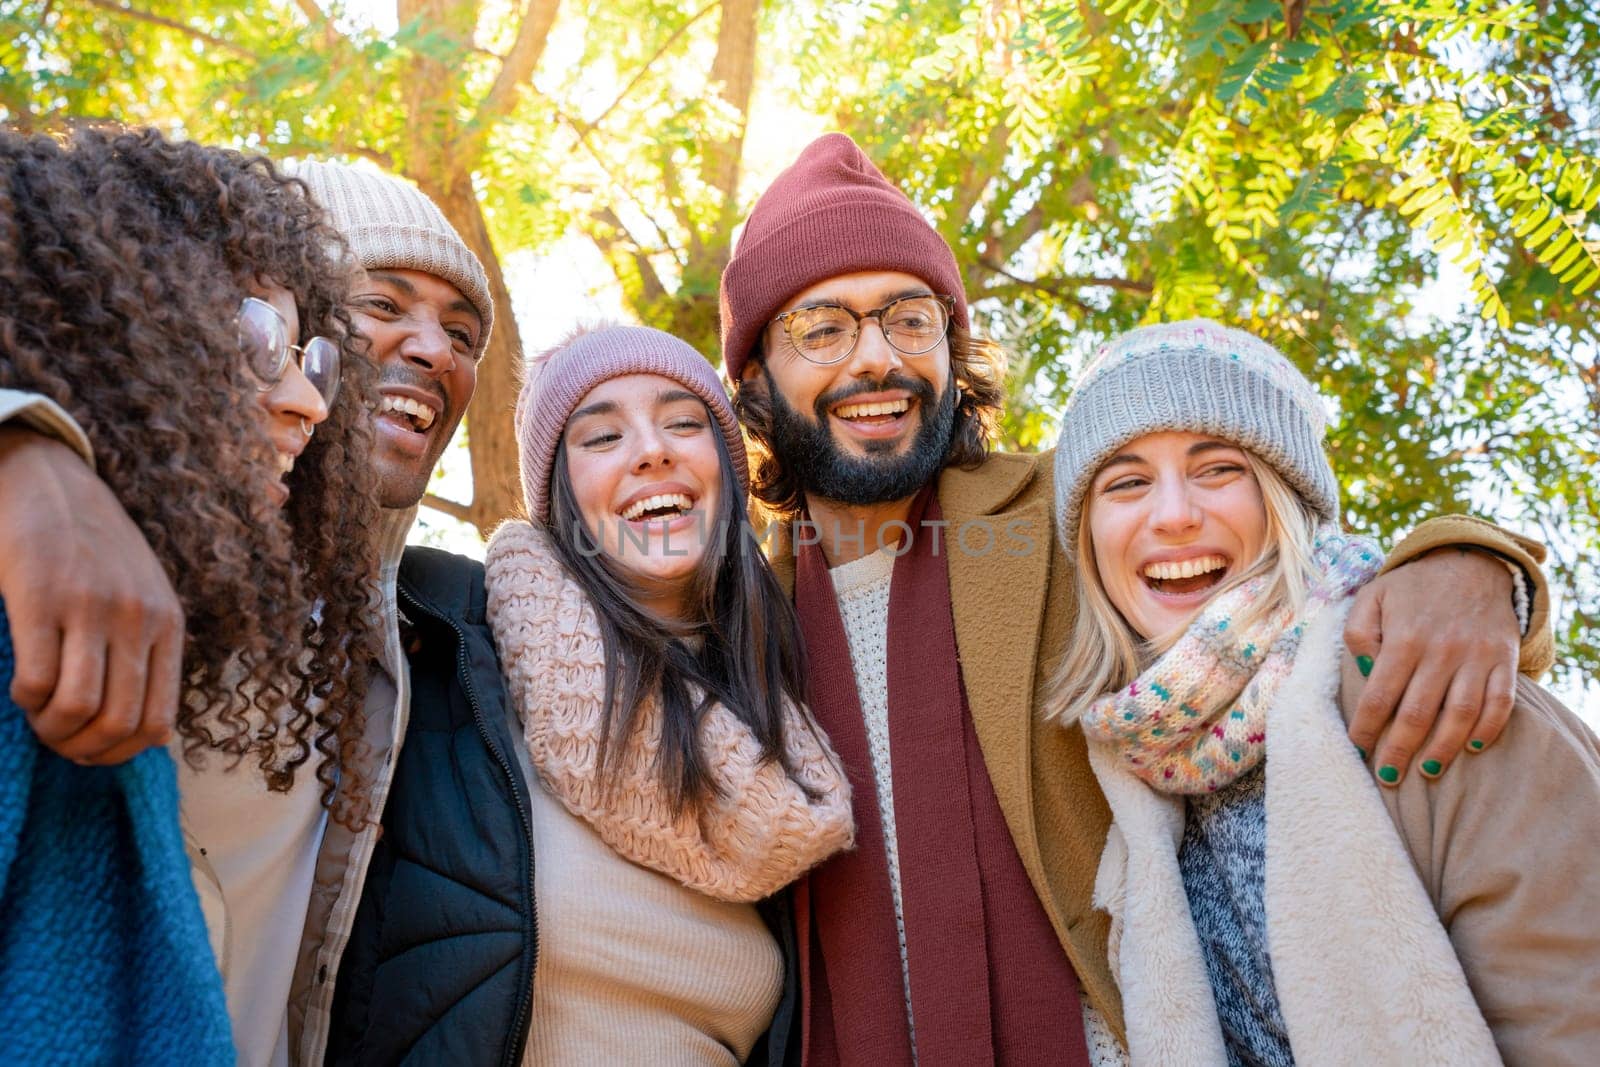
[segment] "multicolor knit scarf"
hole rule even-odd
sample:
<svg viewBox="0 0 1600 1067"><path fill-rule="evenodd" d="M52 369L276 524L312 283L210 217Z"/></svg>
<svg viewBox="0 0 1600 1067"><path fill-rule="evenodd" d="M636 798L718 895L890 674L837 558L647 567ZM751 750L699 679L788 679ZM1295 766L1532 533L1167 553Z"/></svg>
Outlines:
<svg viewBox="0 0 1600 1067"><path fill-rule="evenodd" d="M1135 774L1162 793L1201 794L1221 788L1258 764L1265 753L1266 712L1284 678L1289 674L1305 626L1323 607L1352 594L1375 575L1383 563L1381 549L1368 539L1344 535L1330 525L1318 530L1313 551L1313 573L1305 609L1298 619L1285 607L1241 628L1234 623L1265 595L1269 579L1260 576L1209 600L1178 641L1122 691L1100 698L1081 719L1087 738L1116 750Z"/></svg>

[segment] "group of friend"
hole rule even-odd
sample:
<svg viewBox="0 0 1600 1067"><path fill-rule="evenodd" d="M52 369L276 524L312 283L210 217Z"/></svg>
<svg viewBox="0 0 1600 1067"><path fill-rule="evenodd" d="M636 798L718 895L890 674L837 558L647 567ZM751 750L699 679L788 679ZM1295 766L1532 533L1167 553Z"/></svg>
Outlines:
<svg viewBox="0 0 1600 1067"><path fill-rule="evenodd" d="M398 177L327 161L282 163L144 132L81 130L60 138L0 131L0 895L0 1046L27 1063L460 1064L1000 1064L1587 1063L1600 1034L1600 743L1534 682L1553 656L1540 545L1464 515L1432 519L1388 551L1340 530L1341 494L1325 453L1326 402L1288 358L1249 334L1202 320L1138 328L1102 347L1076 377L1053 452L995 452L1005 355L973 332L962 274L947 242L845 135L812 142L756 201L721 280L721 368L667 333L623 324L586 325L528 363L514 414L524 510L492 536L485 563L404 543L434 468L466 410L497 314L487 273L432 201Z"/></svg>

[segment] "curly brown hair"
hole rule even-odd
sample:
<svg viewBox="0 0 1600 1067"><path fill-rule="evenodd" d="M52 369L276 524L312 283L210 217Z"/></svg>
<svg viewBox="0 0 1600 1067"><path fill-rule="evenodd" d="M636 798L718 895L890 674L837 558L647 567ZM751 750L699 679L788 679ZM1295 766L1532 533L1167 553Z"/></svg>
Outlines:
<svg viewBox="0 0 1600 1067"><path fill-rule="evenodd" d="M297 183L261 157L169 139L154 130L126 132L79 128L60 138L0 130L0 386L41 393L64 407L88 433L99 474L123 504L165 567L186 612L185 693L175 721L188 760L197 765L206 749L256 764L271 790L286 791L316 749L324 801L346 822L364 818L365 788L350 772L363 727L361 707L381 630L369 591L377 568L370 421L375 372L345 310L352 269L342 240ZM294 293L304 333L338 339L343 352L340 399L293 468L287 507L273 507L267 487L277 476L275 453L257 406L258 386L241 355L235 319L241 299L258 280L273 281Z"/></svg>
<svg viewBox="0 0 1600 1067"><path fill-rule="evenodd" d="M977 338L968 330L952 320L948 337L952 370L958 396L950 444L943 466L976 467L987 455L995 439L1005 403L1004 379L1007 365L1004 351L997 343ZM782 462L772 448L773 411L764 376L755 376L734 383L733 404L749 440L751 476L750 493L780 517L798 514L804 508L804 490L797 473ZM766 332L754 359L765 359Z"/></svg>

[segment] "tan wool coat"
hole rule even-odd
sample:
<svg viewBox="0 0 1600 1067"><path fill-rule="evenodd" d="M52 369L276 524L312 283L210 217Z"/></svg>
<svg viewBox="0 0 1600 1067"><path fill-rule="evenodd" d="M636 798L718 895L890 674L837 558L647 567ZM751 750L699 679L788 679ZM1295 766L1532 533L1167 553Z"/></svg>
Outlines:
<svg viewBox="0 0 1600 1067"><path fill-rule="evenodd" d="M1402 1048L1405 1062L1460 1065L1591 1065L1600 1033L1600 874L1600 744L1580 721L1531 681L1519 681L1515 712L1495 746L1461 759L1437 781L1413 772L1396 789L1381 788L1345 733L1364 683L1341 640L1348 600L1314 616L1266 713L1264 903L1263 934L1282 1023L1296 1062L1306 1067L1387 1062ZM1113 917L1110 957L1119 976L1133 1064L1205 1067L1228 1059L1211 982L1179 866L1187 799L1155 790L1135 774L1115 746L1096 745L1089 755L1116 818L1097 880L1097 900Z"/></svg>
<svg viewBox="0 0 1600 1067"><path fill-rule="evenodd" d="M947 556L955 633L969 705L992 784L1024 866L1085 993L1121 1041L1127 1043L1121 1001L1107 957L1109 917L1093 905L1094 882L1112 816L1089 763L1081 728L1064 728L1042 717L1043 698L1075 621L1076 601L1071 565L1054 533L1054 453L1034 454L994 453L974 469L946 468L939 478L938 498L950 539L970 523L969 551L952 543ZM1549 666L1548 593L1538 569L1543 547L1476 520L1450 517L1426 522L1390 552L1388 569L1444 544L1478 544L1523 564L1534 577L1533 624L1523 647L1523 670ZM768 541L771 562L785 588L793 591L795 569L794 545L788 529L779 528ZM994 537L984 553L984 528Z"/></svg>

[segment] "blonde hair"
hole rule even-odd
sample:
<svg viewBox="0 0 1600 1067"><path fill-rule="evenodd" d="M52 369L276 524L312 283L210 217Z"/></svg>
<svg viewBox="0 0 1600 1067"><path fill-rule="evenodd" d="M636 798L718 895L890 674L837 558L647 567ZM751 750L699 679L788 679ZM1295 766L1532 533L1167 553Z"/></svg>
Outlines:
<svg viewBox="0 0 1600 1067"><path fill-rule="evenodd" d="M1076 538L1074 585L1078 608L1065 653L1050 682L1044 713L1065 725L1077 721L1096 700L1131 683L1147 665L1173 645L1186 629L1177 628L1152 640L1141 637L1114 606L1102 582L1095 562L1089 518L1092 500L1081 509ZM1261 492L1267 523L1264 547L1257 561L1215 591L1214 596L1263 575L1270 579L1266 595L1244 612L1236 624L1244 629L1287 606L1293 616L1302 613L1310 583L1315 534L1320 520L1311 506L1267 463L1246 449L1250 470ZM1200 708L1203 715L1216 709Z"/></svg>

